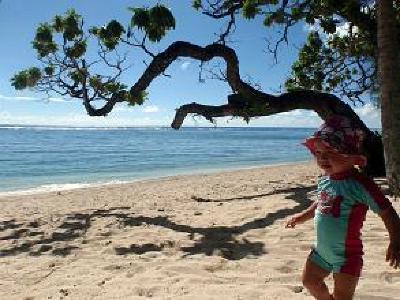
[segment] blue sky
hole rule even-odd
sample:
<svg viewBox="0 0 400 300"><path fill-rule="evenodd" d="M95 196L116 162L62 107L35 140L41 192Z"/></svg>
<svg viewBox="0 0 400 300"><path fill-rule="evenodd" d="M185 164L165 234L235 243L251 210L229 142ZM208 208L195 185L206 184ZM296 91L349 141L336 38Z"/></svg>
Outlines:
<svg viewBox="0 0 400 300"><path fill-rule="evenodd" d="M120 0L106 1L84 0L1 0L0 5L0 34L2 42L0 49L0 124L54 125L69 126L169 126L173 118L176 108L186 103L195 102L216 105L226 103L226 97L231 91L226 83L209 79L204 83L199 82L199 62L187 59L181 59L169 67L167 72L171 77L158 77L149 88L149 100L142 106L133 108L120 103L108 117L89 117L78 100L63 99L55 95L50 99L46 95L27 90L16 92L10 84L10 78L17 72L28 67L38 65L35 51L30 47L39 23L49 21L57 14L62 14L70 8L75 8L84 18L86 27L103 25L112 19L117 19L123 24L128 24L132 16L126 7L133 6L150 6L159 2L170 8L176 17L177 26L160 44L152 45L153 51L161 51L175 40L185 40L203 46L212 42L215 38L214 33L219 33L225 21L216 22L192 9L190 0L151 1L130 1ZM236 50L239 58L241 76L259 84L265 92L277 93L290 72L290 66L296 57L297 49L302 44L308 28L300 24L290 32L290 45L281 47L277 65L266 49L266 39L276 39L278 34L262 26L262 20L245 21L240 19L234 36L230 45ZM249 125L238 119L221 119L217 121L217 126L279 126L312 127L318 126L320 120L315 113L308 111L294 111L251 121ZM128 64L132 66L124 76L124 81L128 86L134 84L144 68L143 54L131 51ZM354 108L369 127L380 127L380 112L370 104ZM188 117L183 126L210 126L208 122L200 118ZM208 66L216 65L217 61L212 61Z"/></svg>

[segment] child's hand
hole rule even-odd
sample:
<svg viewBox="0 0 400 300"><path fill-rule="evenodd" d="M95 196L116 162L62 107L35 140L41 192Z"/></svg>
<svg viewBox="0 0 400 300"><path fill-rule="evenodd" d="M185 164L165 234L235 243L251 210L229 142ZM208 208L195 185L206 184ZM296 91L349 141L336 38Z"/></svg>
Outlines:
<svg viewBox="0 0 400 300"><path fill-rule="evenodd" d="M390 265L391 266L395 269L400 268L400 239L393 241L390 242L390 243L387 250L386 257L386 261L388 261Z"/></svg>
<svg viewBox="0 0 400 300"><path fill-rule="evenodd" d="M288 221L286 224L285 228L295 228L296 225L302 223L300 219L300 216L296 215L294 216L289 220Z"/></svg>

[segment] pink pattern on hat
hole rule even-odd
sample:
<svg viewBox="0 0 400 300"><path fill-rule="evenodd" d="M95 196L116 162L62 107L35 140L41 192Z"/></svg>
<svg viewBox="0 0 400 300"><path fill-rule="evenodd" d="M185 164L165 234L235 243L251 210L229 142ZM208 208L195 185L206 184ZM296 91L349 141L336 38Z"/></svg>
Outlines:
<svg viewBox="0 0 400 300"><path fill-rule="evenodd" d="M365 136L365 134L363 130L355 125L351 120L343 116L336 115L327 119L313 135L312 137L306 140L304 144L308 147L311 152L315 153L315 144L313 140L317 138L327 143L332 147L339 151L340 153L345 154L359 155L362 154L362 146Z"/></svg>

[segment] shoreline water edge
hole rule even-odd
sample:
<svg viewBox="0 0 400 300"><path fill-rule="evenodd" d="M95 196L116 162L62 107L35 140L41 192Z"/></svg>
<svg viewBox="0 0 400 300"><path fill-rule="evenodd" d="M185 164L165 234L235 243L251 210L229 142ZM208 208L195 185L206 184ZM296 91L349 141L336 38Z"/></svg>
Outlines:
<svg viewBox="0 0 400 300"><path fill-rule="evenodd" d="M305 160L302 161L274 163L262 165L238 166L223 167L217 168L207 168L196 170L171 172L170 174L166 174L141 177L122 180L114 179L116 180L87 182L77 183L64 183L43 185L26 189L0 190L0 197L5 196L20 196L54 192L58 192L78 189L95 188L104 187L112 185L121 185L137 183L148 181L167 180L173 178L177 178L186 176L207 175L211 175L219 173L232 172L239 172L242 170L249 170L263 168L282 166L287 166L308 163L312 160Z"/></svg>

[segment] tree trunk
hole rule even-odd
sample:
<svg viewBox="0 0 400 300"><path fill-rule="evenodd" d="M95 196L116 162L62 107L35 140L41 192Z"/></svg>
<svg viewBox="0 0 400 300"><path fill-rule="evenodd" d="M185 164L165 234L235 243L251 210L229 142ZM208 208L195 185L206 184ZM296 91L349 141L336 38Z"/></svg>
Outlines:
<svg viewBox="0 0 400 300"><path fill-rule="evenodd" d="M396 17L393 0L378 0L377 5L378 35L378 68L380 84L380 97L382 116L382 125L383 141L385 157L386 174L390 190L395 196L400 196L400 90L399 86L400 82L400 78L399 63L400 63L399 44L397 37Z"/></svg>

